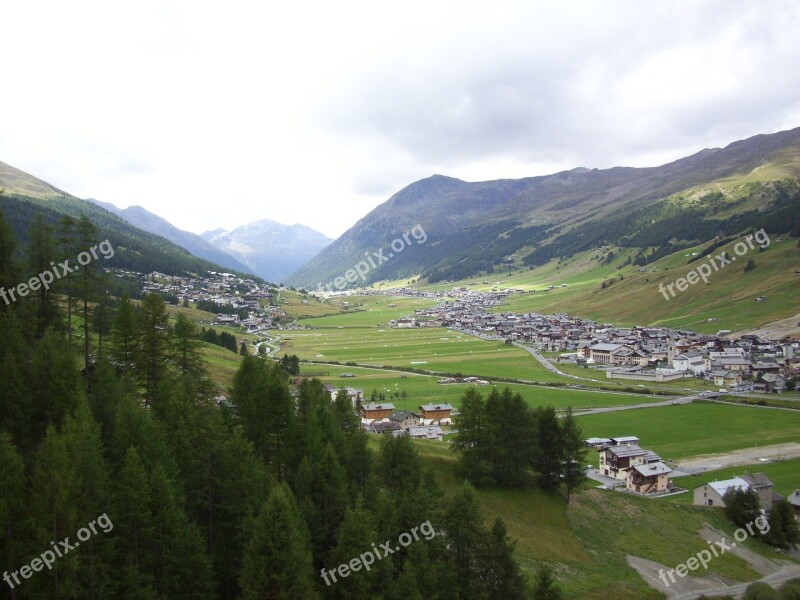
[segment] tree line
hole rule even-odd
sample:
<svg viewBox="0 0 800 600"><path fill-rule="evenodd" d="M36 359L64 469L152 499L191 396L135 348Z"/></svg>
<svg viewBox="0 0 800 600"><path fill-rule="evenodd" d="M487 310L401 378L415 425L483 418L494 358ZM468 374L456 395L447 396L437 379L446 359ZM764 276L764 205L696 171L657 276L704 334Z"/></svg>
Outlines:
<svg viewBox="0 0 800 600"><path fill-rule="evenodd" d="M471 388L462 395L458 426L453 448L457 454L462 474L476 485L496 485L502 487L522 487L528 474L534 474L539 486L546 491L555 491L563 483L569 500L570 493L585 479L583 467L587 450L580 427L569 408L560 420L552 407L530 407L519 393L514 393L507 387L502 391L494 388L485 399L477 389Z"/></svg>
<svg viewBox="0 0 800 600"><path fill-rule="evenodd" d="M148 294L138 304L125 297L107 298L100 270L91 278L80 275L43 295L28 296L8 305L0 302L0 382L0 554L4 569L14 571L51 547L51 540L75 539L76 531L100 514L107 514L114 530L96 535L13 589L0 582L0 597L12 599L266 599L451 599L528 598L532 594L513 556L513 545L500 518L486 528L476 492L467 482L447 498L408 437L387 437L373 450L349 399L342 393L333 402L319 380L309 380L292 390L282 365L259 356L243 356L226 404L219 406L200 349L197 325L180 314L171 321L162 298ZM319 570L338 566L428 520L439 535L393 552L367 572L356 573L326 587ZM15 238L0 214L0 285L15 286L31 268L14 257ZM29 239L28 261L47 262L59 256L53 231L44 226Z"/></svg>

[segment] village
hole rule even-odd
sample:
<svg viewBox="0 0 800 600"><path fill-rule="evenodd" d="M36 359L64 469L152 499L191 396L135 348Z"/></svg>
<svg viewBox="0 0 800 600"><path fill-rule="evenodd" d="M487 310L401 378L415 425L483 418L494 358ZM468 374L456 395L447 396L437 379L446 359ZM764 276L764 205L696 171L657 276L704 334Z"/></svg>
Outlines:
<svg viewBox="0 0 800 600"><path fill-rule="evenodd" d="M442 298L434 307L415 310L414 314L388 323L391 327L402 328L425 327L445 327L488 339L496 339L530 348L539 352L560 353L556 361L603 369L606 378L660 383L691 377L703 378L721 392L780 393L787 389L788 382L800 374L800 341L796 337L777 340L763 339L753 335L744 335L735 340L727 338L728 331L720 331L713 335L659 327L618 327L564 314L549 315L488 312L488 308L498 305L517 290L483 292L457 287L448 292L417 292L413 290L392 290L392 295L404 295Z"/></svg>

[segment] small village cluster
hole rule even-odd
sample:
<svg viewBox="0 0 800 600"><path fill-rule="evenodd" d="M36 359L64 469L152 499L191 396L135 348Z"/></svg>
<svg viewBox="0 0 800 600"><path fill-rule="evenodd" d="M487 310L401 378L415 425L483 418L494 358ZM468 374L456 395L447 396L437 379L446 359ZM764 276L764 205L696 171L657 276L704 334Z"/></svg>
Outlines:
<svg viewBox="0 0 800 600"><path fill-rule="evenodd" d="M687 330L658 327L619 327L565 314L543 315L536 313L495 313L486 311L520 290L476 291L457 286L449 292L419 292L409 289L400 292L392 289L392 295L402 295L441 298L441 302L429 308L415 310L413 315L390 322L390 326L398 328L425 327L445 327L486 338L503 340L507 343L533 346L541 351L562 353L558 360L602 368L608 378L648 382L663 382L689 377L703 377L717 389L771 393L785 391L787 380L800 376L800 337L785 337L778 340L764 339L754 335L744 335L733 341L725 337L732 332L724 330L713 334L702 334Z"/></svg>
<svg viewBox="0 0 800 600"><path fill-rule="evenodd" d="M666 465L660 456L653 451L641 447L639 438L635 436L621 436L610 438L589 438L584 441L588 447L596 450L599 458L597 468L590 464L589 469L608 479L607 488L623 489L628 492L648 496L659 496L686 491L674 486L670 479L673 475L673 469ZM725 507L725 495L732 489L747 491L754 490L759 497L759 506L762 510L769 511L775 503L783 499L782 495L775 491L771 480L762 473L748 473L726 480L708 482L693 488L693 504L701 506ZM800 490L796 490L787 499L796 514L800 519Z"/></svg>
<svg viewBox="0 0 800 600"><path fill-rule="evenodd" d="M240 277L234 274L210 271L203 276L174 276L156 272L145 274L116 269L113 276L139 282L142 293L155 293L163 296L175 298L180 302L202 303L219 307L214 324L240 327L244 332L252 333L272 328L274 320L286 317L286 313L276 305L274 295L267 284L259 283L252 279ZM241 318L240 312L246 313L247 317Z"/></svg>

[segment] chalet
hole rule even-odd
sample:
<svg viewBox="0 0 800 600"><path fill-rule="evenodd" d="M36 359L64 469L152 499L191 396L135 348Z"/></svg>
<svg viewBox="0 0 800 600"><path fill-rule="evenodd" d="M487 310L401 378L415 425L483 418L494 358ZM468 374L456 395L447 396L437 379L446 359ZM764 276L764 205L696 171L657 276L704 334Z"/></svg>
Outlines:
<svg viewBox="0 0 800 600"><path fill-rule="evenodd" d="M642 448L636 444L628 443L620 445L614 445L606 447L600 452L599 469L602 474L627 483L629 469L637 465L641 465L655 463L661 460L657 454L649 450Z"/></svg>
<svg viewBox="0 0 800 600"><path fill-rule="evenodd" d="M785 389L786 380L782 375L774 373L765 373L756 378L753 383L753 391L766 393L781 392Z"/></svg>
<svg viewBox="0 0 800 600"><path fill-rule="evenodd" d="M435 423L440 425L452 423L451 414L453 407L449 404L445 403L443 404L427 404L419 406L421 417L422 425L431 425Z"/></svg>
<svg viewBox="0 0 800 600"><path fill-rule="evenodd" d="M407 430L407 434L413 438L434 440L437 441L441 441L443 434L441 427L437 426L418 426L416 427L411 427Z"/></svg>
<svg viewBox="0 0 800 600"><path fill-rule="evenodd" d="M773 484L763 473L749 473L740 477L736 477L727 480L710 482L697 487L694 491L694 505L725 507L724 498L729 489L753 490L758 494L760 509L770 510L775 500L781 497L773 492Z"/></svg>
<svg viewBox="0 0 800 600"><path fill-rule="evenodd" d="M389 421L373 421L366 427L368 431L379 434L390 434L395 431L399 431L400 427L396 423Z"/></svg>
<svg viewBox="0 0 800 600"><path fill-rule="evenodd" d="M669 484L668 475L673 471L661 461L657 461L641 464L636 464L627 471L626 485L626 489L638 493L647 495L662 492L666 492L669 488Z"/></svg>
<svg viewBox="0 0 800 600"><path fill-rule="evenodd" d="M421 423L421 417L415 413L402 410L396 410L388 417L390 421L396 423L402 431L408 430L409 428L419 426Z"/></svg>
<svg viewBox="0 0 800 600"><path fill-rule="evenodd" d="M750 489L746 481L738 477L726 480L710 482L694 488L694 505L725 507L723 498L729 489L738 489L745 490Z"/></svg>
<svg viewBox="0 0 800 600"><path fill-rule="evenodd" d="M362 404L360 414L362 421L371 423L372 421L386 419L394 412L395 408L393 404L389 403L384 403L380 404L376 403L370 403L366 404Z"/></svg>

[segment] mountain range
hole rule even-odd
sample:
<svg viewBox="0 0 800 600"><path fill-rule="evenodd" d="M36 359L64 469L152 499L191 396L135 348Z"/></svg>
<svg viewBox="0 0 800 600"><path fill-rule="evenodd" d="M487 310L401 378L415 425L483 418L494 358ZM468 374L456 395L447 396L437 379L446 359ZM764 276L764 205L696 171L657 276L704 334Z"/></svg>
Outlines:
<svg viewBox="0 0 800 600"><path fill-rule="evenodd" d="M333 241L321 233L303 225L286 225L267 219L263 219L239 227L230 231L220 229L204 232L200 237L220 250L234 257L259 276L271 282L281 282L288 276L300 268L319 252Z"/></svg>
<svg viewBox="0 0 800 600"><path fill-rule="evenodd" d="M226 253L196 234L179 229L164 219L140 206L133 206L121 209L110 203L89 198L89 201L119 216L126 221L136 227L167 239L196 256L212 262L226 268L242 272L255 274L252 269L232 256Z"/></svg>
<svg viewBox="0 0 800 600"><path fill-rule="evenodd" d="M636 264L643 265L685 247L767 224L775 231L800 232L800 208L795 184L786 183L800 175L800 128L773 134L759 135L719 148L707 149L668 164L650 168L575 169L544 176L476 182L435 175L406 186L368 214L288 279L288 284L314 289L322 282L333 281L374 253L383 251L384 261L368 271L366 282L414 277L426 278L429 282L460 279L492 271L533 268L555 259L563 260L579 252L611 244L637 250ZM412 239L400 252L391 252L391 243L416 226L425 231L424 244ZM362 285L360 278L347 286Z"/></svg>

